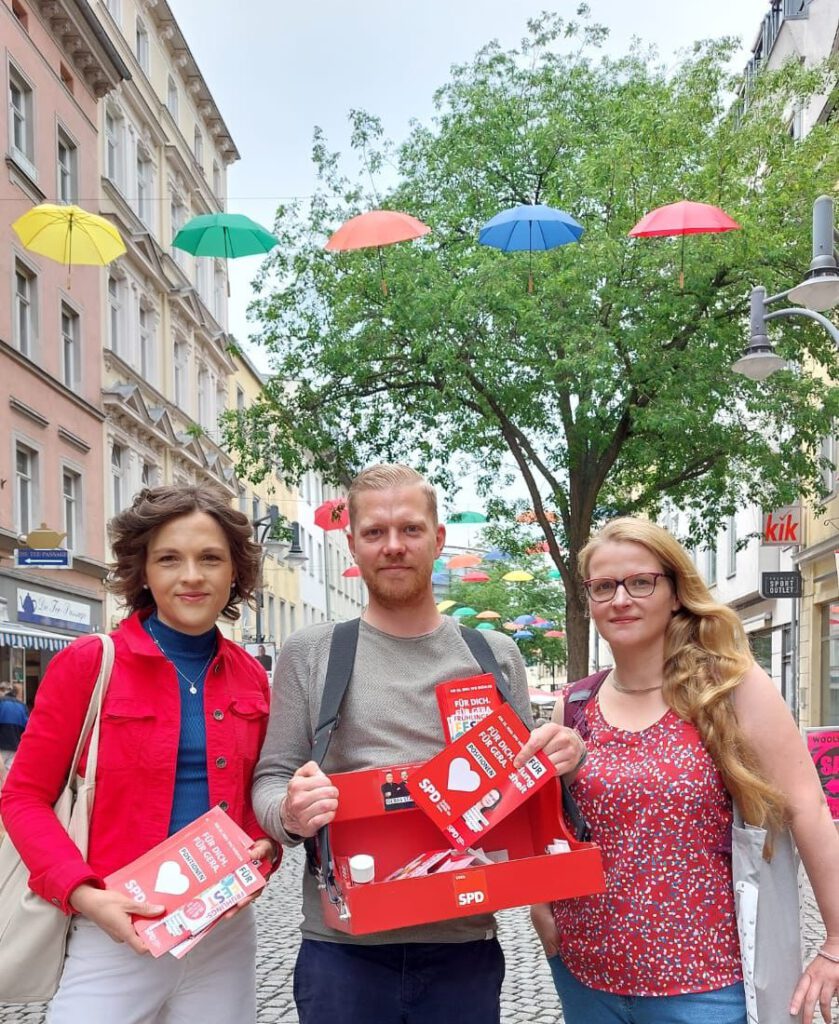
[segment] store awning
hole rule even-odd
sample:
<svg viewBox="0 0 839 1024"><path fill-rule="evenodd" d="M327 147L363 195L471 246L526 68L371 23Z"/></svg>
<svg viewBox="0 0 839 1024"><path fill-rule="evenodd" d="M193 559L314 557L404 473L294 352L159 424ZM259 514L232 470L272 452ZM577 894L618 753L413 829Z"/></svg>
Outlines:
<svg viewBox="0 0 839 1024"><path fill-rule="evenodd" d="M59 651L73 641L73 637L37 630L17 623L7 622L0 622L0 646L21 647L34 650L53 651Z"/></svg>

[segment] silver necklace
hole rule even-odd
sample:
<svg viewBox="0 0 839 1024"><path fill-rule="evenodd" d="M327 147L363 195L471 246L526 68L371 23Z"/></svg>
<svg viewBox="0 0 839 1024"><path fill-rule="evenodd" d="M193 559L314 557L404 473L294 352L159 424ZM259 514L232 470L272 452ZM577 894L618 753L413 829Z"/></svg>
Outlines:
<svg viewBox="0 0 839 1024"><path fill-rule="evenodd" d="M161 653L170 663L175 668L176 672L188 685L189 693L194 695L198 694L197 683L203 680L210 665L215 655L215 649L211 654L199 672L195 679L191 679L175 662L166 652L155 635L149 622L148 631L157 647Z"/></svg>
<svg viewBox="0 0 839 1024"><path fill-rule="evenodd" d="M663 689L663 684L642 688L637 688L625 687L618 682L613 671L610 676L610 681L613 688L617 691L624 694L635 695L643 694Z"/></svg>

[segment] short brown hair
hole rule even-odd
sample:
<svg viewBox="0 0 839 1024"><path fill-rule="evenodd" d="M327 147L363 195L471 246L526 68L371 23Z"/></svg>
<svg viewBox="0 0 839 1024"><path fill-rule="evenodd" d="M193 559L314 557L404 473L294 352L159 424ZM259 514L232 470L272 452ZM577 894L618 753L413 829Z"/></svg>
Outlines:
<svg viewBox="0 0 839 1024"><path fill-rule="evenodd" d="M221 612L222 617L233 621L239 618L239 603L251 601L260 574L261 550L253 538L253 527L246 515L233 508L228 495L219 489L204 485L166 486L144 489L135 496L132 505L113 517L107 526L114 558L107 584L109 590L122 599L130 613L155 605L152 593L144 584L148 545L154 532L170 521L195 512L203 512L215 519L224 533L230 548L235 577L229 600Z"/></svg>
<svg viewBox="0 0 839 1024"><path fill-rule="evenodd" d="M363 470L352 482L348 492L348 509L351 526L357 510L357 497L359 493L369 490L384 490L417 486L421 487L426 497L435 528L438 523L437 496L434 487L417 471L405 465L380 463Z"/></svg>

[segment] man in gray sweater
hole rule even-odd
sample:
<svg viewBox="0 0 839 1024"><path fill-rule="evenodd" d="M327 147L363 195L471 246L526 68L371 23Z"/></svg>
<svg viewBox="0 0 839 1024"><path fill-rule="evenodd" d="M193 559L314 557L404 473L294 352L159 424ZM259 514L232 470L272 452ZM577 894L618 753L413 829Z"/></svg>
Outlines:
<svg viewBox="0 0 839 1024"><path fill-rule="evenodd" d="M350 548L368 589L369 601L362 615L354 669L341 709L341 726L335 732L322 767L311 760L313 736L318 720L333 627L327 622L295 633L283 647L276 666L270 724L254 780L253 800L256 814L266 831L286 845L295 845L335 818L338 793L328 774L426 760L444 746L434 687L442 681L476 674L480 670L453 619L439 615L431 586L432 564L443 548L446 529L438 522L435 490L414 470L398 465L377 465L360 474L349 489ZM505 967L492 915L486 914L362 936L347 935L324 924L316 880L306 871L303 881L303 938L295 970L294 995L301 1024L493 1024L500 1022L500 993ZM560 725L550 722L534 731L517 764L541 748L560 774L573 771L586 749L578 735ZM498 632L486 636L511 687L516 713L531 724L525 667L514 641Z"/></svg>

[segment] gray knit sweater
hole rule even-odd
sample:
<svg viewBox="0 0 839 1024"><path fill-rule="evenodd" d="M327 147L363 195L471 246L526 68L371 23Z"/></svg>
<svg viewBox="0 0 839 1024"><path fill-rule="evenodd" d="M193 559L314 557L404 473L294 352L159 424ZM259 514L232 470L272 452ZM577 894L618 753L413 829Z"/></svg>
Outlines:
<svg viewBox="0 0 839 1024"><path fill-rule="evenodd" d="M443 734L434 686L443 681L475 674L480 670L462 638L457 621L446 617L432 633L406 639L385 634L362 621L353 675L342 705L340 727L335 731L323 766L324 773L353 771L428 759L443 747ZM311 758L312 738L317 723L333 627L332 623L311 626L294 634L283 647L275 670L271 714L266 738L254 777L253 802L258 819L269 834L289 846L295 842L281 827L278 808L292 774ZM333 930L324 923L316 882L308 872L303 873L303 938L370 944L401 942L461 942L493 936L496 922L489 914L355 937ZM503 634L486 632L486 636L510 684L515 710L528 725L532 724L524 663L515 643Z"/></svg>

